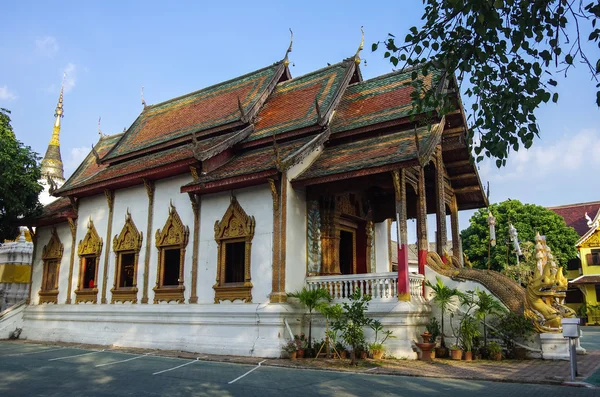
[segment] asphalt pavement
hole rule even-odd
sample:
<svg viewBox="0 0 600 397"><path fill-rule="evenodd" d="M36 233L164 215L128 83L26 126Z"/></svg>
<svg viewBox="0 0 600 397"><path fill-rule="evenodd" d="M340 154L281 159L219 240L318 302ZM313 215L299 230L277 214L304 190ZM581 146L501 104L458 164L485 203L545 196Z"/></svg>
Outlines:
<svg viewBox="0 0 600 397"><path fill-rule="evenodd" d="M483 395L487 397L502 396L600 396L600 389L579 388L551 385L536 385L511 383L378 375L366 372L360 373L294 369L260 365L262 360L257 359L255 364L249 365L204 361L201 354L195 360L159 356L159 352L139 354L104 350L95 350L17 342L0 341L0 396L136 396L140 395L157 396L334 396L422 396L439 395L464 396Z"/></svg>

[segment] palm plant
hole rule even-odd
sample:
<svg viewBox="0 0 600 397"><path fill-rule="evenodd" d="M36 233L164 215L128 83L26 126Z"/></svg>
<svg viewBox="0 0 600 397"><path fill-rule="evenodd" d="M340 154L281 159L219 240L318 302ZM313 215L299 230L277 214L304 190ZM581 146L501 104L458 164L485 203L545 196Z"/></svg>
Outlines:
<svg viewBox="0 0 600 397"><path fill-rule="evenodd" d="M299 291L288 294L291 297L297 298L301 304L307 308L309 312L309 325L308 344L308 348L312 349L312 319L313 311L317 310L321 311L323 307L328 305L332 298L328 291L322 288L312 289L308 288L305 286Z"/></svg>
<svg viewBox="0 0 600 397"><path fill-rule="evenodd" d="M444 348L446 347L445 343L444 324L444 318L447 307L451 303L452 299L460 294L456 288L452 288L445 286L442 280L438 277L436 277L437 282L433 285L430 281L426 281L426 285L431 289L434 295L433 300L436 305L440 307L441 311L441 337L440 346Z"/></svg>
<svg viewBox="0 0 600 397"><path fill-rule="evenodd" d="M490 294L485 291L481 290L476 290L477 300L477 307L475 311L475 316L481 321L483 321L483 326L484 346L487 347L487 324L486 319L488 315L500 315L506 312L506 310L503 305Z"/></svg>

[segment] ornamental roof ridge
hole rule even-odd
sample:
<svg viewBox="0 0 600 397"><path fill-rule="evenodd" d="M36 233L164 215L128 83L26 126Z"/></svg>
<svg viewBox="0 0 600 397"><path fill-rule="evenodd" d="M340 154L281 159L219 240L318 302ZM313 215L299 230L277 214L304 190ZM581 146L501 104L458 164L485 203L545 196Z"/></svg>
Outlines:
<svg viewBox="0 0 600 397"><path fill-rule="evenodd" d="M415 70L421 69L424 65L419 65L415 66L412 66L397 70L381 75L373 77L372 78L353 83L349 86L355 86L361 84L365 84L397 75L411 72ZM430 66L435 70L442 72L443 70Z"/></svg>
<svg viewBox="0 0 600 397"><path fill-rule="evenodd" d="M222 85L225 85L261 72L279 65L283 63L283 59L270 65L266 66L226 80L218 82L213 84L185 94L154 104L148 105L144 108L140 114L151 110L154 108L173 102L183 99L189 96L193 96L204 91L208 91Z"/></svg>
<svg viewBox="0 0 600 397"><path fill-rule="evenodd" d="M311 71L305 74L297 76L288 80L278 83L278 86L284 85L288 83L294 82L300 79L306 78L316 74L321 73L329 69L336 68L334 67L346 66L348 63L348 59L344 60L334 64L329 65L313 71Z"/></svg>
<svg viewBox="0 0 600 397"><path fill-rule="evenodd" d="M577 203L569 204L564 204L556 206L550 206L546 207L546 208L551 210L565 208L571 208L581 206L592 205L596 205L596 204L600 205L600 200L598 201L594 201Z"/></svg>
<svg viewBox="0 0 600 397"><path fill-rule="evenodd" d="M599 208L595 216L592 221L592 225L586 233L577 241L576 246L577 247L578 247L585 243L591 236L600 231L600 210Z"/></svg>

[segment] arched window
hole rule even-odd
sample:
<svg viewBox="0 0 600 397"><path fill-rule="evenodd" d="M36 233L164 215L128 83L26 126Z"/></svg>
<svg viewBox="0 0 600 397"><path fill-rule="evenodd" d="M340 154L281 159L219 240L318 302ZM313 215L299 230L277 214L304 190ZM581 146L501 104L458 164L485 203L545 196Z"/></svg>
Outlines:
<svg viewBox="0 0 600 397"><path fill-rule="evenodd" d="M156 286L153 289L155 293L154 303L175 301L179 303L184 303L184 281L183 276L185 252L189 237L189 228L183 224L174 206L170 203L169 216L162 230L157 230L156 235L156 245L159 253L158 257L157 276Z"/></svg>
<svg viewBox="0 0 600 397"><path fill-rule="evenodd" d="M57 234L56 228L52 228L51 237L47 245L43 247L42 255L43 265L43 272L41 288L39 292L39 303L58 303L58 280L61 261L64 247Z"/></svg>
<svg viewBox="0 0 600 397"><path fill-rule="evenodd" d="M113 242L113 250L116 256L116 260L114 284L113 288L111 289L112 295L111 303L120 302L128 302L137 303L137 276L139 253L142 247L143 233L139 232L132 219L131 214L127 211L125 223L119 235L115 235Z"/></svg>
<svg viewBox="0 0 600 397"><path fill-rule="evenodd" d="M218 247L217 281L214 286L215 292L215 303L219 303L224 300L241 300L247 303L252 302L252 290L250 260L251 244L255 229L255 220L253 216L248 216L238 203L235 197L232 197L230 205L222 219L215 223L215 237Z"/></svg>
<svg viewBox="0 0 600 397"><path fill-rule="evenodd" d="M95 228L91 218L88 222L88 229L84 239L79 241L78 248L78 255L80 259L78 286L75 291L76 297L76 303L85 302L97 303L98 283L98 275L99 261L103 244L102 238L100 238Z"/></svg>

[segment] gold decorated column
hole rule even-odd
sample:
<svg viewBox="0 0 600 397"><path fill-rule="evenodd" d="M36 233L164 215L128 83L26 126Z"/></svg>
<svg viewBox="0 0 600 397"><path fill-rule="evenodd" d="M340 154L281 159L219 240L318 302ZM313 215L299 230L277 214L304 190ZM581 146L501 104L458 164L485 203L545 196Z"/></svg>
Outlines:
<svg viewBox="0 0 600 397"><path fill-rule="evenodd" d="M441 149L438 150L436 156L436 179L435 183L436 189L436 223L437 227L436 240L436 250L444 262L446 261L444 250L446 249L447 239L446 211L445 200L445 192L444 169Z"/></svg>
<svg viewBox="0 0 600 397"><path fill-rule="evenodd" d="M104 192L106 197L109 211L107 227L107 236L106 241L110 243L112 235L112 230L114 203L114 191L110 190L105 190ZM105 249L104 266L102 286L101 304L106 304L107 302L106 295L108 275L108 268L110 253L110 244L107 243Z"/></svg>
<svg viewBox="0 0 600 397"><path fill-rule="evenodd" d="M417 193L417 221L418 253L418 270L419 274L424 274L424 271L427 259L428 247L427 224L427 209L426 196L425 173L424 168L420 167L418 176Z"/></svg>
<svg viewBox="0 0 600 397"><path fill-rule="evenodd" d="M73 271L74 263L75 259L76 241L77 222L77 218L68 218L69 228L70 226L72 240L71 243L71 252L70 257L68 277L67 292L67 296L65 302L67 304L71 304L72 285Z"/></svg>
<svg viewBox="0 0 600 397"><path fill-rule="evenodd" d="M152 239L149 237L152 236L153 211L154 203L154 197L155 187L154 182L144 179L144 183L148 198L148 208L147 231L146 247L145 250L143 284L143 293L141 301L142 304L147 304L149 300L148 298L149 280L149 268L152 244Z"/></svg>
<svg viewBox="0 0 600 397"><path fill-rule="evenodd" d="M200 219L201 201L201 197L193 193L189 193L190 198L193 211L194 219L193 249L192 258L192 269L191 292L189 303L198 303L197 290L198 262L198 252L200 236Z"/></svg>

